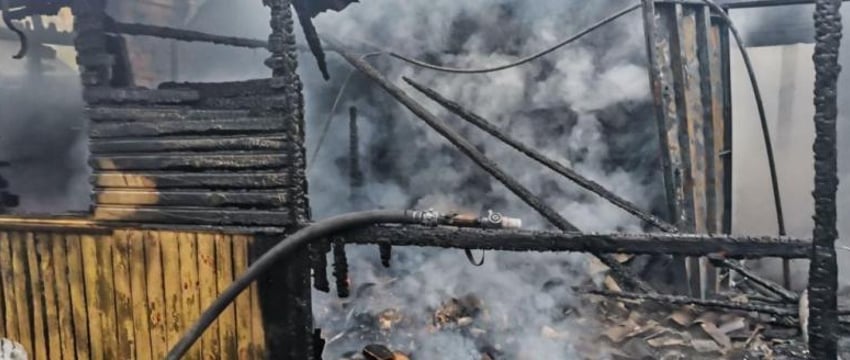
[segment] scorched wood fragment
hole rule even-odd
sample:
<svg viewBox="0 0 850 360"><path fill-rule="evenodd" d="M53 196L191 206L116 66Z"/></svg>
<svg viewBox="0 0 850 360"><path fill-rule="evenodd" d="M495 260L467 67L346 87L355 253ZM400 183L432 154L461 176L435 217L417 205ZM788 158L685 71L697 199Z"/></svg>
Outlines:
<svg viewBox="0 0 850 360"><path fill-rule="evenodd" d="M285 134L264 134L262 135L246 135L203 137L183 137L120 139L115 140L109 139L101 140L97 139L90 141L89 149L94 153L105 154L136 153L141 152L150 153L192 151L224 151L273 150L283 150L289 140Z"/></svg>
<svg viewBox="0 0 850 360"><path fill-rule="evenodd" d="M110 172L106 171L93 175L93 184L97 188L151 189L187 189L191 188L210 189L265 189L284 188L292 184L290 179L292 175L285 171L245 173L211 172L195 173L167 172Z"/></svg>
<svg viewBox="0 0 850 360"><path fill-rule="evenodd" d="M177 121L173 122L151 122L145 121L123 122L94 123L90 131L91 138L130 137L162 136L169 135L199 135L261 133L276 132L286 130L287 126L280 118L270 117L247 117L245 118Z"/></svg>

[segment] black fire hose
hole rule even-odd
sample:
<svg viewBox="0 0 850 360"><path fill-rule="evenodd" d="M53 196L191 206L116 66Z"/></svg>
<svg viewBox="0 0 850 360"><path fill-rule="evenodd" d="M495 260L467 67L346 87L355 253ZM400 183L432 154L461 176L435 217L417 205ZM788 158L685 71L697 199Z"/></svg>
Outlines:
<svg viewBox="0 0 850 360"><path fill-rule="evenodd" d="M329 218L310 225L289 236L265 253L258 259L207 307L200 317L169 352L167 356L168 360L177 360L183 357L204 332L235 299L243 291L281 259L312 242L321 240L339 232L365 226L381 224L412 224L437 225L441 223L443 218L438 214L430 211L394 210L374 210L345 214Z"/></svg>

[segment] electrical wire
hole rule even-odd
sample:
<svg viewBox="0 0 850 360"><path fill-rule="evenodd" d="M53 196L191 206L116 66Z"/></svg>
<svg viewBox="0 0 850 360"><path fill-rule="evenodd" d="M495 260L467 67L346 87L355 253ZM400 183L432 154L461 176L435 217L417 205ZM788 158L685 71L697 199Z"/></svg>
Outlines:
<svg viewBox="0 0 850 360"><path fill-rule="evenodd" d="M760 90L753 66L748 52L740 35L733 21L720 5L712 0L700 0L713 9L714 9L727 25L734 38L746 68L747 72L752 88L757 107L768 163L779 235L783 236L787 235L786 231L780 191L772 143L765 110ZM783 262L783 270L786 288L790 286L789 282L790 278L790 262L786 258Z"/></svg>
<svg viewBox="0 0 850 360"><path fill-rule="evenodd" d="M324 125L316 146L307 165L306 173L309 172L315 163L334 119L334 116L342 98L356 70L352 69L346 77L338 91L333 104ZM363 55L363 59L383 54L379 52L374 52Z"/></svg>
<svg viewBox="0 0 850 360"><path fill-rule="evenodd" d="M489 68L473 69L452 68L439 66L404 56L394 52L388 52L388 55L413 65L424 68L437 71L460 74L480 74L500 71L523 65L553 52L581 38L606 24L611 22L641 7L640 3L628 7L613 14L588 27L576 34L562 41L556 45L512 63Z"/></svg>
<svg viewBox="0 0 850 360"><path fill-rule="evenodd" d="M373 210L346 214L333 217L323 220L308 226L287 237L269 250L260 257L209 305L196 322L185 332L183 336L170 350L166 359L171 360L181 359L204 332L235 299L239 294L247 288L257 279L268 271L283 258L308 244L328 237L339 232L359 227L380 224L421 224L426 223L430 220L421 212L406 210Z"/></svg>

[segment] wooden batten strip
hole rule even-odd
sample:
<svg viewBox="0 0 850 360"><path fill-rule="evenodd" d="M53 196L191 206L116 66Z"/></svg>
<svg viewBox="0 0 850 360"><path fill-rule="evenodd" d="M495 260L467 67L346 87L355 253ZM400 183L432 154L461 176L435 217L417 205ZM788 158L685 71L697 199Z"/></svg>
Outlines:
<svg viewBox="0 0 850 360"><path fill-rule="evenodd" d="M219 294L225 290L233 281L233 268L232 235L215 235L216 247L216 264L217 286ZM221 359L232 359L237 358L236 318L235 305L231 304L219 317L219 338L221 349Z"/></svg>
<svg viewBox="0 0 850 360"><path fill-rule="evenodd" d="M107 359L115 359L120 358L118 350L118 333L115 294L115 285L113 275L112 252L114 244L111 236L99 236L96 238L98 266L97 277L97 293L100 298L100 311L102 318L101 322L102 330L102 336L101 340L104 344L104 357Z"/></svg>
<svg viewBox="0 0 850 360"><path fill-rule="evenodd" d="M42 290L44 305L44 323L46 327L44 332L46 337L46 348L49 359L62 359L62 346L61 329L59 321L59 311L57 301L55 286L57 282L54 271L55 263L51 251L53 240L50 233L37 233L35 236L35 248L37 255L40 277L36 280Z"/></svg>
<svg viewBox="0 0 850 360"><path fill-rule="evenodd" d="M132 295L130 267L131 258L129 252L130 245L128 231L116 231L113 235L112 266L115 292L116 317L118 348L118 354L119 358L130 359L134 357L135 353L135 339Z"/></svg>
<svg viewBox="0 0 850 360"><path fill-rule="evenodd" d="M89 359L102 358L102 355L96 356L90 355L93 353L103 354L99 344L93 345L89 343L90 335L89 330L93 327L99 327L99 325L93 326L90 322L97 317L94 312L90 318L88 311L87 290L85 286L87 269L84 265L83 248L81 237L78 235L67 235L65 240L68 270L68 279L73 321L76 354L78 359Z"/></svg>
<svg viewBox="0 0 850 360"><path fill-rule="evenodd" d="M251 298L251 290L249 289L238 296L235 301L237 346L236 355L238 359L250 359L252 356L251 350L252 340L252 317L255 316L252 309ZM249 257L248 252L248 246L249 240L248 236L240 235L233 235L233 252L234 278L244 273L247 269Z"/></svg>
<svg viewBox="0 0 850 360"><path fill-rule="evenodd" d="M181 309L182 299L180 272L180 260L179 247L177 233L168 231L162 231L160 235L162 254L163 272L165 273L163 286L165 295L165 317L168 348L175 345L179 338L183 329Z"/></svg>
<svg viewBox="0 0 850 360"><path fill-rule="evenodd" d="M49 246L53 262L52 269L55 282L55 293L57 305L57 319L59 326L58 330L61 343L59 350L63 359L75 360L75 336L73 324L73 313L72 298L70 292L70 284L68 276L68 255L66 251L65 234L55 233L51 235L51 240Z"/></svg>
<svg viewBox="0 0 850 360"><path fill-rule="evenodd" d="M103 313L102 297L98 295L101 288L98 275L100 266L97 254L97 240L94 236L88 235L82 235L80 241L82 256L82 264L84 271L86 309L88 310L88 331L90 340L91 352L91 359L100 360L105 359L105 344L102 324L105 316Z"/></svg>
<svg viewBox="0 0 850 360"><path fill-rule="evenodd" d="M26 350L30 354L34 354L32 326L30 315L30 308L31 302L28 295L27 286L28 276L26 266L26 256L25 235L19 232L12 232L10 235L10 245L12 258L11 265L14 276L14 286L15 296L14 303L16 308L15 311L18 318L18 341Z"/></svg>
<svg viewBox="0 0 850 360"><path fill-rule="evenodd" d="M44 305L44 287L41 279L40 265L36 255L35 235L32 233L25 233L25 247L24 249L29 279L28 283L30 294L28 298L31 304L32 316L32 343L33 349L31 353L34 358L39 359L44 359L48 356L47 352L46 329Z"/></svg>
<svg viewBox="0 0 850 360"><path fill-rule="evenodd" d="M151 345L150 315L146 276L147 275L146 266L145 245L144 232L136 230L128 230L126 233L129 250L130 283L132 298L132 308L134 339L135 355L135 359L149 359L153 360L153 355Z"/></svg>
<svg viewBox="0 0 850 360"><path fill-rule="evenodd" d="M149 307L152 356L155 359L164 358L168 350L167 345L166 314L164 287L164 279L161 242L159 233L155 231L146 231L145 237L146 279Z"/></svg>
<svg viewBox="0 0 850 360"><path fill-rule="evenodd" d="M183 319L183 331L196 321L200 315L200 295L198 267L198 254L196 234L187 232L182 232L178 234L178 242L180 258L180 276L182 296L182 302L181 306ZM190 349L185 358L191 360L201 360L201 352L202 348L199 341Z"/></svg>
<svg viewBox="0 0 850 360"><path fill-rule="evenodd" d="M15 301L17 300L15 284L15 274L11 265L13 257L11 247L11 240L8 232L0 232L0 264L4 264L0 269L0 281L3 287L2 305L5 316L4 327L4 336L15 341L20 341L19 324L18 325L19 318Z"/></svg>
<svg viewBox="0 0 850 360"><path fill-rule="evenodd" d="M205 233L199 233L197 238L200 294L200 303L202 310L210 305L218 295L216 273L216 242L213 234ZM201 338L202 346L202 358L207 360L220 358L221 349L218 337L218 319L209 327Z"/></svg>

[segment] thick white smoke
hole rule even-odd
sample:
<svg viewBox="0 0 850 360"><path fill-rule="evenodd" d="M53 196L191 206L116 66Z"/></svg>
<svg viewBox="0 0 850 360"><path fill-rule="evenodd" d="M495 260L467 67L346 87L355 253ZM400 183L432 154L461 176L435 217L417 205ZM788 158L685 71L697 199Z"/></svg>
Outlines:
<svg viewBox="0 0 850 360"><path fill-rule="evenodd" d="M398 85L402 76L413 78L496 123L503 130L648 209L658 194L656 168L630 164L632 158L658 158L652 118L641 105L648 99L648 76L644 67L644 44L639 13L634 13L541 61L501 72L484 75L450 75L415 68L397 61L380 58L373 63ZM344 338L328 345L325 358L336 359L370 339L415 352L418 358L469 359L478 356L481 345L462 332L427 333L428 317L442 302L472 293L481 298L490 316L505 318L504 325L486 336L491 346L506 347L530 359L553 357L567 359L575 357L575 345L585 341L574 319L563 313L580 305L568 288L587 279L587 257L579 254L491 254L482 268L471 267L460 251L396 249L392 270L379 267L377 248L349 248L353 290L366 284L377 284L369 296L341 302L333 295L315 294L317 323L329 337L353 329L357 314L374 314L395 307L414 317L422 333L416 335L413 347L405 336L393 332L372 334L373 338ZM336 115L335 123L310 174L310 194L315 218L366 207L459 209L478 212L491 209L520 217L533 228L549 226L525 204L463 156L437 134L363 78L356 74ZM502 64L545 48L631 3L627 1L588 2L578 1L416 1L368 0L335 14L324 14L315 21L321 33L340 38L357 48L360 40L412 56L454 67L482 67ZM586 231L641 231L640 224L634 218L569 183L458 119L405 85L406 91L458 129L481 150L577 226ZM330 84L321 82L311 57L302 57L301 65L308 105L308 149L312 151L336 91L349 69L330 54L335 80ZM347 196L348 106L358 106L360 115L361 145L369 204L344 205ZM609 146L622 146L626 138L648 138L623 159L615 159ZM546 326L570 335L565 339L546 338L541 332ZM610 129L626 122L639 124L631 134Z"/></svg>

